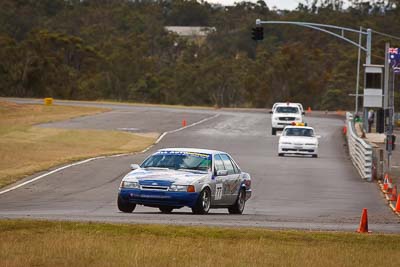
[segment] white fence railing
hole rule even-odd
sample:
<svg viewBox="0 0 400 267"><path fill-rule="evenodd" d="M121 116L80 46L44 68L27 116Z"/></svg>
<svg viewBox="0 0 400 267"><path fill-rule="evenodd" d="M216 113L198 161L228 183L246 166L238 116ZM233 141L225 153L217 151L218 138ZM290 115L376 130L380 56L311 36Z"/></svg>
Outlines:
<svg viewBox="0 0 400 267"><path fill-rule="evenodd" d="M356 133L353 119L353 115L347 111L346 116L347 138L349 153L353 164L359 173L362 178L372 182L372 161L373 153L372 146L365 142L362 138L358 137Z"/></svg>

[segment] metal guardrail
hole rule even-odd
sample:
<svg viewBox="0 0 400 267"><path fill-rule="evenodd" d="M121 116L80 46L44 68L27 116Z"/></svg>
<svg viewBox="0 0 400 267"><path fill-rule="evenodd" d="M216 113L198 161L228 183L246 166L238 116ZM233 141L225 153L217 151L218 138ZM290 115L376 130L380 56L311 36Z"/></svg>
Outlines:
<svg viewBox="0 0 400 267"><path fill-rule="evenodd" d="M353 164L362 178L368 181L372 181L372 161L373 153L372 146L370 145L361 138L357 136L354 123L353 116L351 113L347 112L346 114L347 140L349 151Z"/></svg>

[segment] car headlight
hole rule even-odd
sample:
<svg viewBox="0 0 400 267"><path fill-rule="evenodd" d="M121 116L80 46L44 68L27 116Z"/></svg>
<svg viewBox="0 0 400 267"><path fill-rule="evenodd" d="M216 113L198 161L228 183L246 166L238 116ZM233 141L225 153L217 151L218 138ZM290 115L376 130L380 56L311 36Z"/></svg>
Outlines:
<svg viewBox="0 0 400 267"><path fill-rule="evenodd" d="M183 185L174 185L174 184L170 186L170 191L181 192L186 192L188 187L189 186Z"/></svg>
<svg viewBox="0 0 400 267"><path fill-rule="evenodd" d="M315 143L305 143L305 145L314 146L318 145Z"/></svg>
<svg viewBox="0 0 400 267"><path fill-rule="evenodd" d="M296 116L295 121L300 121L301 122L302 121L301 117L297 117Z"/></svg>
<svg viewBox="0 0 400 267"><path fill-rule="evenodd" d="M126 181L122 181L120 187L123 188L139 188L139 184L138 182Z"/></svg>

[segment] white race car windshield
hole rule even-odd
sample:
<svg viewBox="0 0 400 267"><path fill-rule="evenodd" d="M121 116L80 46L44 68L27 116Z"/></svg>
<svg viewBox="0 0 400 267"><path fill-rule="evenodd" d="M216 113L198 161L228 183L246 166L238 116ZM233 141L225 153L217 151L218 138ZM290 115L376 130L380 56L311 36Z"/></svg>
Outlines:
<svg viewBox="0 0 400 267"><path fill-rule="evenodd" d="M168 151L159 151L148 158L142 163L141 168L157 168L180 169L184 169L202 171L207 171L211 168L212 156L209 154L198 153L192 152Z"/></svg>
<svg viewBox="0 0 400 267"><path fill-rule="evenodd" d="M289 128L285 130L284 135L287 136L303 136L310 137L314 136L314 133L312 129L306 128Z"/></svg>

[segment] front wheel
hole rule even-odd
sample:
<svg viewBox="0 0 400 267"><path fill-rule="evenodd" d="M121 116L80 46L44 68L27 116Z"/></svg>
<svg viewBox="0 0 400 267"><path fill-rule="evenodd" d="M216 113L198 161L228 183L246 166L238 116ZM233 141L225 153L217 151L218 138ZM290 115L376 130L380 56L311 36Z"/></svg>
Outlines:
<svg viewBox="0 0 400 267"><path fill-rule="evenodd" d="M171 207L166 206L162 206L158 208L160 209L159 210L163 213L168 214L172 212L173 208Z"/></svg>
<svg viewBox="0 0 400 267"><path fill-rule="evenodd" d="M117 206L118 204L118 209L123 212L128 213L132 213L136 206L136 204L134 204L121 200L123 199L119 196L118 195Z"/></svg>
<svg viewBox="0 0 400 267"><path fill-rule="evenodd" d="M272 128L272 135L276 135L277 129L276 128Z"/></svg>
<svg viewBox="0 0 400 267"><path fill-rule="evenodd" d="M211 204L211 193L210 189L206 188L204 189L203 189L199 195L198 199L196 203L195 207L192 208L192 212L195 214L207 214L209 211Z"/></svg>
<svg viewBox="0 0 400 267"><path fill-rule="evenodd" d="M246 194L244 189L241 189L239 192L239 194L235 203L235 204L228 208L229 213L232 214L242 214L245 206L245 201Z"/></svg>
<svg viewBox="0 0 400 267"><path fill-rule="evenodd" d="M283 157L284 155L284 153L278 153L279 158L280 157Z"/></svg>
<svg viewBox="0 0 400 267"><path fill-rule="evenodd" d="M313 158L317 158L319 156L317 154L313 154L312 156Z"/></svg>

